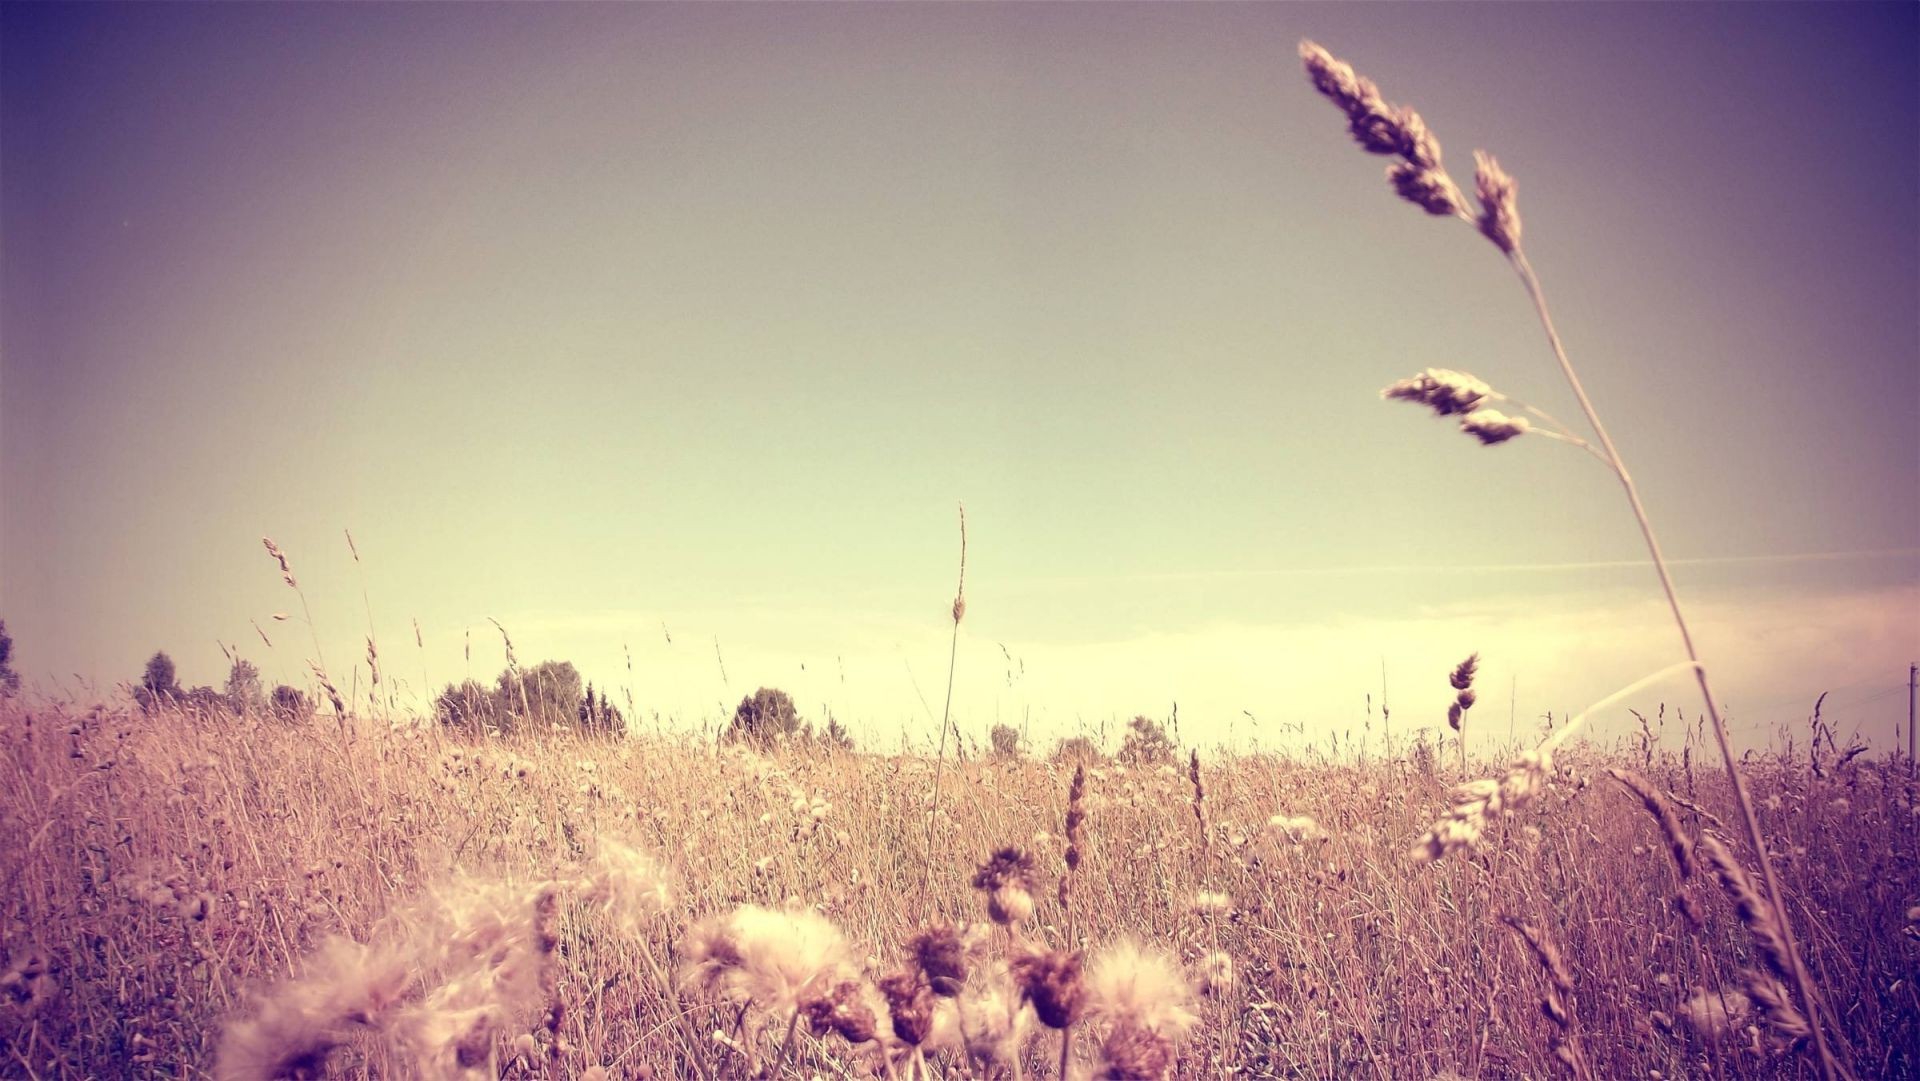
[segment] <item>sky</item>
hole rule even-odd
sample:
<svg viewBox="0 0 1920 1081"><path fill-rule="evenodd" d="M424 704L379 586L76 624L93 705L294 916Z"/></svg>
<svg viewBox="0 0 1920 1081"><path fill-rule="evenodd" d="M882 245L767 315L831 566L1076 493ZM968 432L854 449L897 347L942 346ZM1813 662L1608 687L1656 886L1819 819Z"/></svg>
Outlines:
<svg viewBox="0 0 1920 1081"><path fill-rule="evenodd" d="M1379 389L1430 366L1462 369L1571 423L1579 413L1512 269L1473 229L1400 203L1301 72L1296 43L1312 37L1423 114L1463 185L1484 147L1517 179L1526 244L1569 352L1640 487L1740 740L1804 723L1818 694L1841 733L1885 744L1905 721L1907 667L1920 653L1920 10L1913 5L10 5L0 8L0 606L26 683L45 696L107 696L164 648L187 683L221 684L232 648L274 680L310 686L309 660L364 700L368 635L400 700L504 666L498 620L520 660L567 659L650 726L695 731L761 685L785 688L815 721L831 712L872 745L931 738L954 662L952 713L967 734L1010 722L1037 744L1177 710L1185 741L1324 747L1385 740L1442 723L1452 664L1482 654L1477 731L1515 739L1680 658L1680 644L1617 481L1578 449L1533 436L1489 449ZM1698 713L1697 688L1670 679L1593 718L1596 739L1630 731L1630 708ZM952 638L963 503L967 615ZM287 552L306 601L284 585L260 538Z"/></svg>

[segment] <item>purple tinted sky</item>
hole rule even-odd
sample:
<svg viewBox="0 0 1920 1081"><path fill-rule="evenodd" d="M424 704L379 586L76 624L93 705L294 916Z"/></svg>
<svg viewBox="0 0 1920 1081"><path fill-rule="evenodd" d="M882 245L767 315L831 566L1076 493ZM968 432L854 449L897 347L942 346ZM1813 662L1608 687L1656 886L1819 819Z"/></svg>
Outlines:
<svg viewBox="0 0 1920 1081"><path fill-rule="evenodd" d="M1496 601L1519 638L1529 613L1646 594L1645 571L1541 568L1637 559L1635 534L1606 478L1551 444L1479 451L1440 426L1373 400L1377 386L1431 364L1466 368L1561 415L1571 414L1516 285L1483 242L1395 202L1299 73L1294 42L1317 38L1428 117L1457 172L1485 145L1518 176L1530 247L1574 355L1638 475L1687 586L1728 612L1724 654L1779 635L1742 617L1790 591L1879 622L1814 627L1861 668L1833 674L1875 695L1914 651L1920 475L1920 20L1913 6L39 6L9 5L0 18L0 602L31 679L127 679L161 645L194 681L218 682L219 651L287 602L257 549L264 532L295 553L335 664L359 652L360 584L337 531L355 529L388 648L414 614L427 629L423 682L459 675L461 630L494 615L605 679L618 676L621 637L665 619L738 643L746 680L794 684L801 657L920 658L922 613L944 606L954 499L971 510L975 634L1059 655L1035 708L1103 715L1219 693L1218 709L1299 694L1300 671L1180 668L1108 698L1103 675L1158 635L1294 633L1352 620L1362 669L1395 652L1402 619ZM691 659L657 656L651 681L682 712L739 691L694 685ZM1590 659L1530 654L1516 678L1580 696ZM1823 688L1800 672L1745 698L1797 705ZM877 722L913 693L870 675L864 711ZM284 641L262 667L295 679L304 657ZM1343 671L1327 702L1362 693Z"/></svg>

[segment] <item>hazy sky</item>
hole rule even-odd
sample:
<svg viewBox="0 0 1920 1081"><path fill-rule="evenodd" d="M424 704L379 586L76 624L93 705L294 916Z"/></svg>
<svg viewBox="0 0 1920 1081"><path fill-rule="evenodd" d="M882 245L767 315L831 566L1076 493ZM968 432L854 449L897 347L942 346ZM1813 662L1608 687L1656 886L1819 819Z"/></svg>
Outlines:
<svg viewBox="0 0 1920 1081"><path fill-rule="evenodd" d="M1564 418L1577 414L1518 283L1491 244L1398 201L1300 71L1295 43L1314 37L1424 114L1463 183L1484 146L1518 179L1527 243L1573 357L1643 488L1737 725L1749 733L1802 719L1821 690L1841 728L1883 739L1904 716L1906 664L1920 654L1920 11L1911 5L934 6L12 5L0 9L0 598L23 676L49 694L130 679L163 647L189 683L222 681L221 641L298 684L316 647L259 539L271 535L294 561L336 682L363 688L369 612L387 673L406 689L500 670L499 618L523 662L558 657L681 725L707 721L760 684L782 686L816 719L829 707L871 739L926 738L942 702L962 500L970 543L954 709L964 727L1030 723L1035 740L1178 703L1187 739L1362 729L1386 665L1396 731L1441 720L1449 665L1479 649L1486 729L1579 707L1679 655L1618 484L1579 451L1533 437L1488 449L1377 390L1428 365L1463 368ZM1628 703L1697 705L1681 681Z"/></svg>

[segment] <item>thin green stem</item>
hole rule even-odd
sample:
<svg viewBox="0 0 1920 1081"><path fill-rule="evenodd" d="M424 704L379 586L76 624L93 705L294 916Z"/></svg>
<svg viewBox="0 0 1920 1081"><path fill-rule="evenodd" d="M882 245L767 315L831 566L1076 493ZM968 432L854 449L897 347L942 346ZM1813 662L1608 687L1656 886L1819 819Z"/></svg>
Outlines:
<svg viewBox="0 0 1920 1081"><path fill-rule="evenodd" d="M1755 849L1770 901L1778 915L1797 988L1807 1007L1823 1076L1829 1079L1850 1076L1833 1056L1824 1032L1823 1015L1831 1016L1823 998L1819 996L1802 958L1773 864L1728 739L1725 725L1678 600L1677 593L1649 519L1632 478L1580 382L1552 322L1541 286L1522 250L1515 248L1509 258L1526 288L1561 369L1624 490L1647 547L1705 702L1714 737L1722 756L1750 841Z"/></svg>
<svg viewBox="0 0 1920 1081"><path fill-rule="evenodd" d="M938 813L944 760L944 749L950 724L950 713L953 679L957 654L957 635L959 622L956 618L953 627L950 648L949 671L947 681L946 699L943 708L939 749L937 753L935 778L928 821L923 877L920 888L920 899L923 904L930 881L935 821Z"/></svg>

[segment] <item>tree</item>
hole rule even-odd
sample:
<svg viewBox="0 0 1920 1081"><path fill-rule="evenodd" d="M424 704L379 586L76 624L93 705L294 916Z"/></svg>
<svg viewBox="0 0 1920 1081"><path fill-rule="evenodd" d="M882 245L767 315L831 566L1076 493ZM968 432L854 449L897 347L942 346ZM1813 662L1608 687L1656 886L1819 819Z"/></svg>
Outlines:
<svg viewBox="0 0 1920 1081"><path fill-rule="evenodd" d="M856 745L849 731L837 719L829 713L826 726L821 735L822 741L830 747L841 750L852 751Z"/></svg>
<svg viewBox="0 0 1920 1081"><path fill-rule="evenodd" d="M1002 759L1017 759L1021 753L1021 739L1018 730L1009 725L997 724L990 730L990 743L993 756Z"/></svg>
<svg viewBox="0 0 1920 1081"><path fill-rule="evenodd" d="M761 687L752 695L741 699L726 734L727 739L742 739L765 745L783 737L805 736L808 731L789 695L781 690Z"/></svg>
<svg viewBox="0 0 1920 1081"><path fill-rule="evenodd" d="M236 714L259 713L265 705L265 698L258 670L251 662L237 657L232 663L224 692L227 706Z"/></svg>
<svg viewBox="0 0 1920 1081"><path fill-rule="evenodd" d="M1090 739L1084 736L1075 736L1063 739L1056 745L1051 757L1054 763L1065 766L1096 766L1106 758Z"/></svg>
<svg viewBox="0 0 1920 1081"><path fill-rule="evenodd" d="M1132 765L1154 765L1171 762L1175 759L1175 747L1162 726L1157 722L1143 715L1138 715L1129 722L1129 730L1117 755L1121 762Z"/></svg>
<svg viewBox="0 0 1920 1081"><path fill-rule="evenodd" d="M303 692L289 685L281 684L276 686L271 696L270 707L272 713L275 717L288 722L297 722L309 719L313 712L313 707Z"/></svg>
<svg viewBox="0 0 1920 1081"><path fill-rule="evenodd" d="M596 697L593 687L589 682L584 698L578 709L577 718L582 731L602 734L617 735L624 733L625 727L624 715L605 697L604 690Z"/></svg>
<svg viewBox="0 0 1920 1081"><path fill-rule="evenodd" d="M497 715L494 694L477 681L469 679L457 685L450 684L435 698L434 715L440 723L477 732L496 719Z"/></svg>
<svg viewBox="0 0 1920 1081"><path fill-rule="evenodd" d="M13 641L7 633L4 620L0 620L0 698L10 697L17 693L20 683L20 677L11 665Z"/></svg>
<svg viewBox="0 0 1920 1081"><path fill-rule="evenodd" d="M573 724L577 722L584 693L581 675L570 661L546 661L516 673L513 669L502 672L497 681L497 692L503 712L517 716L522 723L542 727Z"/></svg>
<svg viewBox="0 0 1920 1081"><path fill-rule="evenodd" d="M178 702L184 709L197 713L210 713L224 707L227 701L225 696L206 685L200 685L186 691L178 697Z"/></svg>
<svg viewBox="0 0 1920 1081"><path fill-rule="evenodd" d="M184 694L178 683L174 663L164 651L157 651L147 662L141 684L135 691L135 698L144 712L176 702Z"/></svg>

